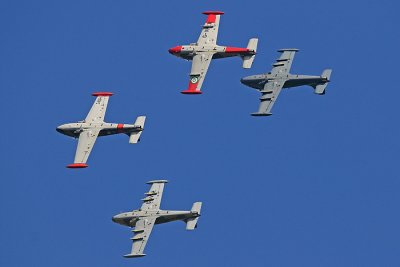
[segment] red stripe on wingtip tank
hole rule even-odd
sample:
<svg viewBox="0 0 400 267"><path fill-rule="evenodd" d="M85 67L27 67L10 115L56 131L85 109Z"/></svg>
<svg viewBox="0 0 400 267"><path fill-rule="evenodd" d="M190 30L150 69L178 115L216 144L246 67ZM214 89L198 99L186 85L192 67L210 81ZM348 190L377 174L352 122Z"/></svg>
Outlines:
<svg viewBox="0 0 400 267"><path fill-rule="evenodd" d="M117 131L118 133L122 133L123 131L124 124L118 124L117 127Z"/></svg>
<svg viewBox="0 0 400 267"><path fill-rule="evenodd" d="M114 94L110 92L96 92L91 95L93 96L111 96Z"/></svg>
<svg viewBox="0 0 400 267"><path fill-rule="evenodd" d="M84 163L73 163L75 164L70 164L65 167L69 168L84 168L88 167L88 165Z"/></svg>
<svg viewBox="0 0 400 267"><path fill-rule="evenodd" d="M204 12L203 13L203 14L208 15L213 14L218 15L222 15L225 13L221 11L206 11Z"/></svg>

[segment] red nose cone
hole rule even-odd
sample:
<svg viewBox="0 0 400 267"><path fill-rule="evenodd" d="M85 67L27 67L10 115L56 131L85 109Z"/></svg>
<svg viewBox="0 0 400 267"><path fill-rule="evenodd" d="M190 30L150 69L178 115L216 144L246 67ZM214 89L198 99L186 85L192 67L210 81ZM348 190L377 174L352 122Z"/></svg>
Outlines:
<svg viewBox="0 0 400 267"><path fill-rule="evenodd" d="M175 54L181 52L182 48L182 46L177 46L172 48L171 47L168 51L170 52L168 53Z"/></svg>

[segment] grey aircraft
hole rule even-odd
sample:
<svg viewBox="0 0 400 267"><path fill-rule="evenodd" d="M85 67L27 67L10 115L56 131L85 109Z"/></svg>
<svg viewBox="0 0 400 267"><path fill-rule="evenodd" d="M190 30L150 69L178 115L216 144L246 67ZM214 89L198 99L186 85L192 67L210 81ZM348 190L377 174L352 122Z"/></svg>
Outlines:
<svg viewBox="0 0 400 267"><path fill-rule="evenodd" d="M192 64L188 89L181 92L183 94L202 94L201 87L212 59L216 59L229 57L240 56L243 61L243 68L251 68L252 64L254 60L257 48L258 40L256 37L249 40L247 48L242 48L222 46L217 45L217 40L220 18L224 13L220 11L207 11L202 13L207 15L207 19L202 29L201 33L197 42L188 45L178 46L169 49L169 53L178 57L188 60L192 60Z"/></svg>
<svg viewBox="0 0 400 267"><path fill-rule="evenodd" d="M97 97L89 112L85 120L74 123L63 124L57 127L57 131L65 135L73 137L78 140L78 144L75 156L74 163L67 165L67 168L85 168L89 166L86 163L95 142L98 136L103 136L123 133L129 135L129 143L133 144L137 143L140 139L141 134L144 128L145 116L138 116L134 124L108 123L104 121L105 114L109 98L114 94L107 92L98 92L91 94Z"/></svg>
<svg viewBox="0 0 400 267"><path fill-rule="evenodd" d="M164 184L169 181L163 180L157 180L153 181L150 181L146 184L152 184L149 192L145 193L146 197L142 199L143 203L140 209L127 212L121 213L112 217L112 221L119 224L133 228L132 232L135 234L131 239L133 241L131 253L123 256L127 258L140 257L147 255L143 253L143 252L154 225L180 220L186 222L186 230L194 230L197 226L198 221L202 204L201 202L195 202L190 211L183 211L161 210L160 205L164 187Z"/></svg>
<svg viewBox="0 0 400 267"><path fill-rule="evenodd" d="M313 87L316 94L320 95L324 95L327 84L329 83L332 70L328 69L324 70L321 76L297 75L289 74L294 56L298 49L282 49L277 51L282 53L280 57L273 65L273 69L269 73L250 76L241 79L242 83L248 86L259 90L261 94L260 101L261 101L258 112L252 113L251 116L267 116L272 115L271 110L282 88L288 88L306 85Z"/></svg>

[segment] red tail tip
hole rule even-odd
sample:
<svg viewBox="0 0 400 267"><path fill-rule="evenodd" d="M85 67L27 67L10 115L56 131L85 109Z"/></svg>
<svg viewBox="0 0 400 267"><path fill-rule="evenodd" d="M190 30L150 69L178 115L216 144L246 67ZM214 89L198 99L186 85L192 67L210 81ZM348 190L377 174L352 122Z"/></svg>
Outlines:
<svg viewBox="0 0 400 267"><path fill-rule="evenodd" d="M91 94L93 95L91 96L111 96L114 94L110 92L96 92Z"/></svg>
<svg viewBox="0 0 400 267"><path fill-rule="evenodd" d="M74 164L70 164L65 167L69 168L84 168L88 167L88 165L84 163L72 163Z"/></svg>

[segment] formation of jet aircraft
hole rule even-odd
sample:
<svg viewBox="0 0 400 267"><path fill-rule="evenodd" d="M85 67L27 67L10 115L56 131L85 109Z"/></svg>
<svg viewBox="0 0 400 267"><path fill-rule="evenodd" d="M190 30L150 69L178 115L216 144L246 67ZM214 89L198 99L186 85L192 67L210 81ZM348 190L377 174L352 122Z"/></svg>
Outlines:
<svg viewBox="0 0 400 267"><path fill-rule="evenodd" d="M78 140L77 150L75 156L74 163L67 165L67 168L85 168L89 166L86 163L95 142L98 136L103 136L123 133L129 135L129 143L134 144L138 142L144 127L146 116L138 116L134 124L110 123L105 122L104 119L109 99L113 94L109 92L97 92L92 94L96 99L85 119L85 120L74 123L69 123L58 126L56 130L65 135L73 137Z"/></svg>
<svg viewBox="0 0 400 267"><path fill-rule="evenodd" d="M243 68L251 68L257 51L258 39L254 38L249 40L247 48L230 47L217 45L217 40L220 18L224 13L220 11L206 11L207 19L203 27L199 38L196 43L169 48L169 53L181 58L192 61L192 66L188 88L180 93L187 94L200 94L203 82L212 59L240 56L243 61ZM131 252L123 257L131 258L145 256L144 250L154 225L180 220L185 222L187 231L196 229L202 204L201 202L195 202L190 211L161 210L160 205L166 179L147 182L152 186L146 194L146 197L142 199L143 203L140 209L115 215L111 220L116 223L133 228L134 237L130 238L133 242ZM96 140L98 136L103 136L123 133L129 136L129 143L134 144L138 142L144 128L146 116L138 116L134 124L106 123L104 119L109 99L113 94L109 92L98 92L92 94L96 99L85 119L79 122L63 124L57 127L57 131L65 135L78 139L78 143L73 164L69 164L66 168L84 168L88 166L86 163ZM271 110L282 89L306 85L313 87L316 94L323 95L330 80L332 69L326 69L320 76L300 75L289 74L294 57L298 49L280 49L281 56L275 62L271 71L267 73L245 77L241 79L241 83L257 90L261 93L259 110L251 115L256 116L268 116L272 114Z"/></svg>
<svg viewBox="0 0 400 267"><path fill-rule="evenodd" d="M299 75L289 74L294 57L294 56L298 49L281 49L277 51L281 53L280 58L274 63L271 72L246 77L241 79L242 83L248 86L259 90L261 94L260 100L260 104L258 112L252 113L251 116L267 116L272 115L271 110L282 88L288 88L306 85L313 87L315 93L321 95L325 94L325 90L330 78L332 70L328 69L324 70L321 76Z"/></svg>
<svg viewBox="0 0 400 267"><path fill-rule="evenodd" d="M192 61L189 84L187 90L180 92L183 94L201 94L201 87L212 59L216 59L229 57L240 56L243 61L243 68L251 68L252 64L254 60L257 48L258 40L256 37L249 40L247 48L242 48L223 46L217 45L217 40L220 18L224 13L220 11L207 11L202 13L207 15L207 19L202 29L201 33L197 42L187 45L177 46L169 49L169 53L181 58Z"/></svg>
<svg viewBox="0 0 400 267"><path fill-rule="evenodd" d="M145 256L144 250L154 225L180 220L186 222L186 230L194 230L197 226L198 219L199 219L202 202L195 202L190 211L161 210L160 205L163 193L165 183L167 183L167 180L157 180L146 182L152 186L149 191L145 193L146 197L142 199L143 203L140 209L127 212L121 213L112 217L112 221L119 224L133 228L134 235L131 239L133 242L131 252L123 257L129 258Z"/></svg>

